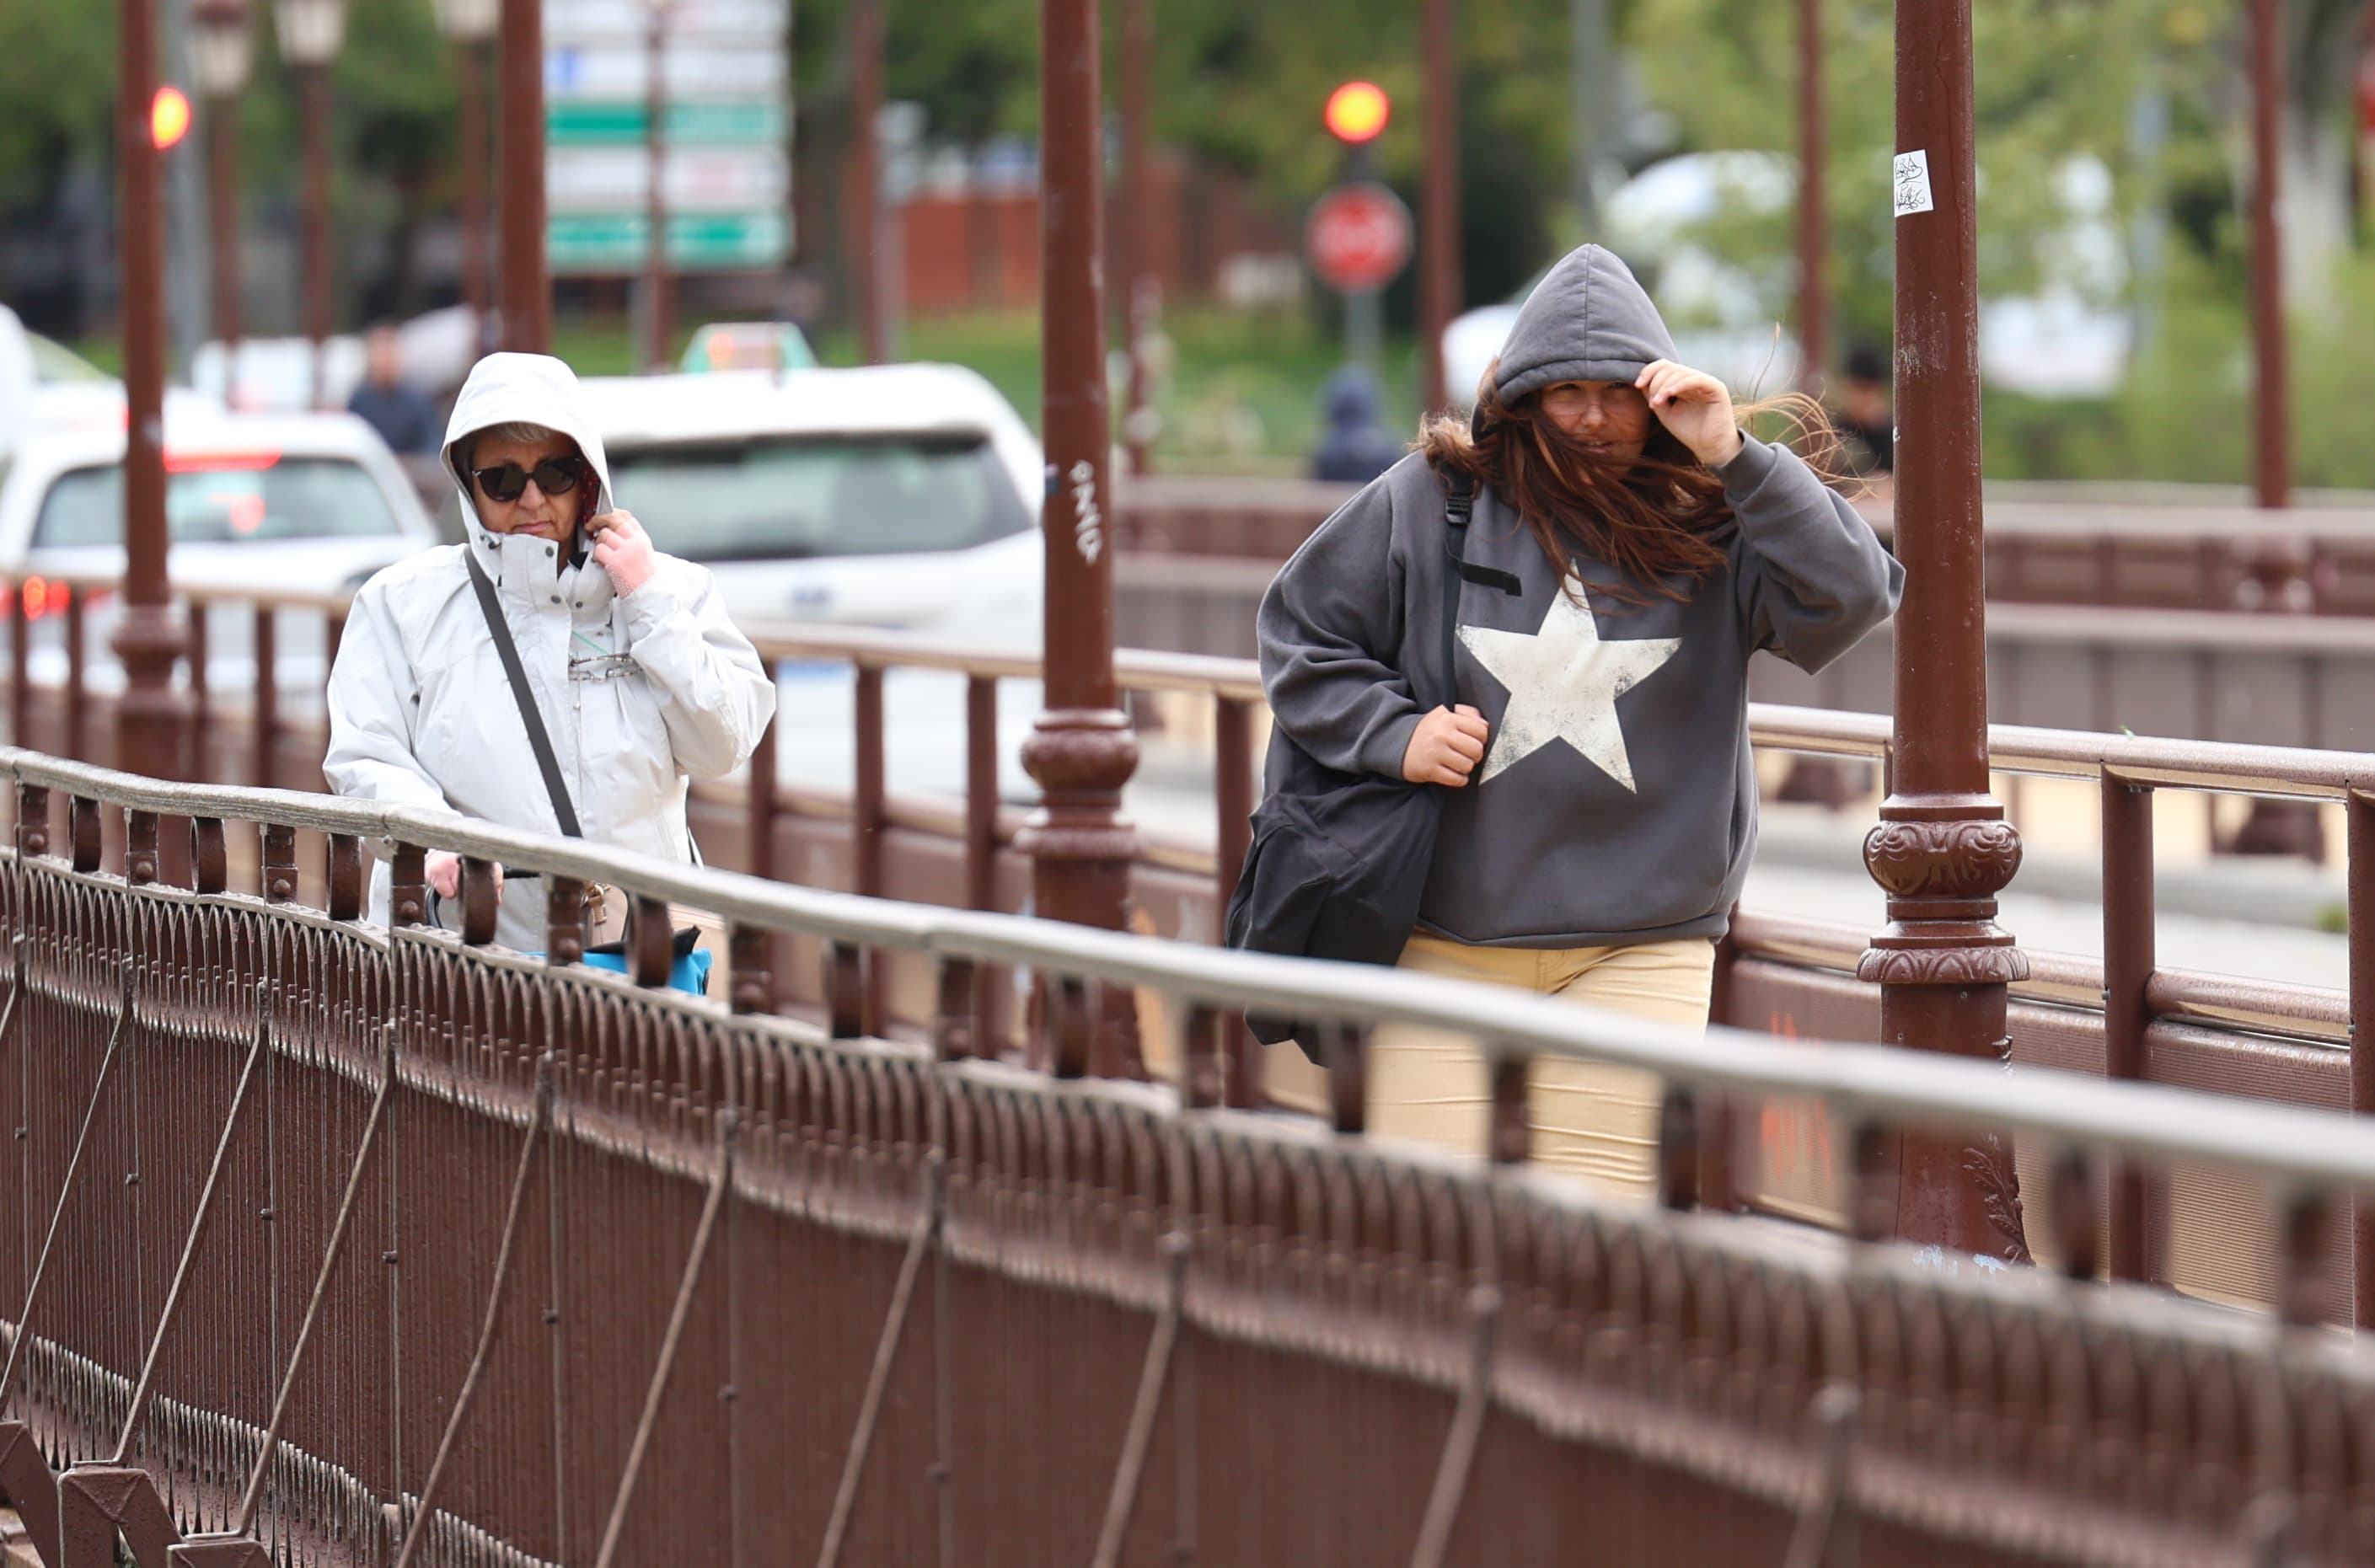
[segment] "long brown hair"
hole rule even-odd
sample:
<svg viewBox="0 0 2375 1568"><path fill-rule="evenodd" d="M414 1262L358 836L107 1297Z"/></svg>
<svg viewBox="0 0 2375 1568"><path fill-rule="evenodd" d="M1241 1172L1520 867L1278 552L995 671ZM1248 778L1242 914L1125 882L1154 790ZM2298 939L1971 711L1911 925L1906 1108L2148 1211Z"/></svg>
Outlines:
<svg viewBox="0 0 2375 1568"><path fill-rule="evenodd" d="M1596 598L1636 608L1657 597L1684 602L1729 555L1713 538L1732 517L1721 478L1652 417L1650 434L1638 458L1614 458L1592 451L1546 416L1537 392L1505 404L1495 388L1498 364L1487 371L1471 419L1438 413L1423 420L1417 447L1439 471L1465 472L1516 510L1565 582L1574 572L1577 549L1614 571L1616 582L1587 581ZM1819 403L1795 393L1735 407L1743 427L1769 416L1787 428L1802 455L1827 479L1836 476L1839 436Z"/></svg>

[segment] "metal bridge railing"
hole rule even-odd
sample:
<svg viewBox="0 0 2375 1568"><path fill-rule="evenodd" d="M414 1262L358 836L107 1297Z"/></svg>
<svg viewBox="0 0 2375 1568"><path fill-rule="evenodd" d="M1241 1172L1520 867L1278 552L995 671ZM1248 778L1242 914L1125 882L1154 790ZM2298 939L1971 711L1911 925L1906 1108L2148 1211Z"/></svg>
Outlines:
<svg viewBox="0 0 2375 1568"><path fill-rule="evenodd" d="M1861 1048L1786 1044L1718 1029L1702 1039L1494 990L793 888L403 810L282 793L161 784L6 749L18 837L0 871L10 980L0 1024L0 1112L15 1237L0 1237L0 1487L53 1568L112 1563L120 1537L141 1564L1445 1562L1589 1552L1636 1563L2125 1563L2363 1561L2375 1547L2375 1362L2358 1340L2312 1331L2330 1207L2375 1189L2375 1149L2346 1116ZM1714 1107L1813 1095L1855 1133L1859 1216L1880 1213L1898 1128L1965 1128L2053 1145L2050 1214L2074 1273L2092 1271L2101 1162L2220 1161L2259 1182L2288 1237L2284 1315L2274 1319L1687 1208L1694 1136ZM1613 1204L1524 1165L1525 1061L1577 1054L1662 1073L1668 1210ZM1495 1055L1495 1162L1462 1162L1358 1137L1357 1031L1388 1018L1475 1032ZM1289 1005L1341 1024L1334 1125L1218 1107L1211 1020L1224 1008ZM650 933L680 903L723 916L737 961L731 1006L663 991L665 946L643 953L643 984L583 967L573 884L595 877L629 890ZM1177 1086L1102 1079L1096 987L1156 991L1183 1028ZM979 1056L969 978L987 965L1030 970L1044 991L1051 1074ZM857 1037L868 968L897 951L932 964L943 1007L928 1043ZM763 1014L765 936L821 940L832 1004L822 1022ZM542 872L557 912L543 958L488 945L498 865ZM417 925L427 848L467 857L466 934ZM365 847L394 857L398 925L359 922ZM298 830L325 834L327 910L293 902ZM161 836L187 831L195 888L156 881ZM231 827L259 837L257 890L228 887ZM119 814L124 873L100 869Z"/></svg>
<svg viewBox="0 0 2375 1568"><path fill-rule="evenodd" d="M2227 1089L2263 1101L2375 1110L2375 980L2341 989L2180 970L2160 964L2154 944L2153 801L2171 790L2339 806L2350 842L2349 920L2366 974L2375 969L2375 756L1994 725L1992 762L2002 775L2079 781L2100 793L2105 960L2026 949L2032 976L2014 985L2010 1031L2015 1060ZM1022 817L998 800L999 683L1036 677L1034 659L880 632L757 627L753 636L770 660L843 663L852 670L852 788L838 794L777 785L773 728L740 788L695 789L694 808L712 858L763 877L833 878L853 890L984 909L1010 897L1020 867L1010 841ZM210 620L216 653L229 655L240 639L265 656L217 670L220 688L245 667L252 692L192 685L200 713L200 775L317 781L321 732L300 707L295 669L337 643L345 607L339 597L208 589L186 595L201 671ZM1136 869L1139 902L1162 930L1193 937L1213 930L1246 845L1264 714L1258 675L1249 662L1124 651L1116 670L1126 692L1163 698L1211 732L1213 819L1198 842L1147 842ZM2105 1252L2109 1271L2242 1302L2270 1303L2281 1244L2248 1188L2187 1168L2155 1185L2117 1177ZM1876 1038L1877 992L1851 977L1871 930L1744 909L1719 961L1719 1018L1782 1033ZM1843 1216L1846 1132L1803 1106L1779 1108L1761 1125L1712 1125L1704 1142L1703 1175L1713 1202L1836 1220ZM964 683L963 801L902 797L886 765L885 712L896 713L904 672L936 672ZM42 626L63 621L68 680L62 690L12 678L13 735L45 735L69 750L110 728L80 678L81 616L112 579L45 583ZM1759 750L1887 761L1887 722L1873 715L1753 704L1749 725ZM928 1024L939 1000L927 963L888 952L857 998L859 1022L872 1032ZM2375 1326L2375 1229L2336 1253L2336 1313ZM1265 1062L1247 1034L1223 1021L1222 1095L1239 1108L1263 1102ZM985 971L969 1015L975 1032L1003 1045L1023 1024L1003 969ZM775 949L746 971L769 975L767 1006L822 1003L809 967ZM27 669L32 636L22 616L12 623L13 670ZM2226 640L2270 635L2230 616ZM292 886L321 886L310 865L292 873ZM2019 1180L2034 1185L2046 1173L2024 1158Z"/></svg>

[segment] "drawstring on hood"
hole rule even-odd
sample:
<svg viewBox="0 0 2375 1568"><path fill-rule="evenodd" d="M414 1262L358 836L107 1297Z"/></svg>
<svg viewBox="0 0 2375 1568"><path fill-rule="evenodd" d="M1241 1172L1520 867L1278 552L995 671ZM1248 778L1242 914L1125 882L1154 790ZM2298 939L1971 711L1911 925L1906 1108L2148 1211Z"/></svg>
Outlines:
<svg viewBox="0 0 2375 1568"><path fill-rule="evenodd" d="M1675 345L1658 310L1623 260L1601 245L1588 243L1569 253L1542 278L1522 305L1500 354L1495 385L1504 406L1554 383L1569 381L1633 382L1653 360L1676 359Z"/></svg>
<svg viewBox="0 0 2375 1568"><path fill-rule="evenodd" d="M472 548L500 566L511 553L512 537L491 534L479 520L467 465L470 437L496 426L521 422L549 429L573 442L588 465L597 488L590 515L616 510L605 447L582 411L577 378L567 363L550 356L501 351L482 358L472 369L455 401L441 453L460 490L463 517Z"/></svg>

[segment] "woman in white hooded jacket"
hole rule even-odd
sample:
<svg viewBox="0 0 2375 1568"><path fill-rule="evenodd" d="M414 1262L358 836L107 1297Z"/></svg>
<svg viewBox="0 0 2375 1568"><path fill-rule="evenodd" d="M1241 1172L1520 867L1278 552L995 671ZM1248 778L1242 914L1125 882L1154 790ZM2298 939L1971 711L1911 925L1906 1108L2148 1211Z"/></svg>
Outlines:
<svg viewBox="0 0 2375 1568"><path fill-rule="evenodd" d="M448 809L506 826L554 833L562 830L468 571L474 558L492 584L585 839L678 861L694 858L686 817L687 778L725 776L748 760L775 708L774 686L752 644L733 627L707 569L658 552L632 513L616 509L604 447L579 410L576 377L558 359L499 352L474 366L450 419L443 456L462 491L467 542L428 550L381 571L358 592L329 680L326 780L343 796ZM526 951L545 947L543 899L507 899L498 914L497 941ZM451 855L429 855L428 880L452 907L459 866ZM391 874L384 863L372 874L371 917L386 921Z"/></svg>

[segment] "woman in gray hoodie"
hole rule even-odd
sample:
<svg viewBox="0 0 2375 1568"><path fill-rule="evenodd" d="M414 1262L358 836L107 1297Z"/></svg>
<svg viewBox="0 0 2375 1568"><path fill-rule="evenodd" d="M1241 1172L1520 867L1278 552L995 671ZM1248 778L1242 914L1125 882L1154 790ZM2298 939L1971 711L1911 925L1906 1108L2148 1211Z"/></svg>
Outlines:
<svg viewBox="0 0 2375 1568"><path fill-rule="evenodd" d="M1431 419L1415 451L1345 505L1287 562L1264 599L1258 625L1263 680L1279 728L1324 766L1440 786L1447 792L1432 869L1402 967L1511 985L1696 1029L1707 1020L1714 953L1755 851L1756 788L1746 725L1747 660L1760 649L1818 670L1887 617L1897 600L1902 572L1859 515L1795 453L1752 438L1721 382L1680 364L1659 312L1614 253L1587 245L1566 256L1526 301L1469 421ZM1659 1084L1640 1074L1565 1062L1537 1065L1530 1090L1536 1159L1647 1193L1653 1171ZM1481 1152L1486 1130L1487 1079L1474 1043L1416 1029L1378 1030L1367 1058L1370 1129ZM1452 672L1440 669L1447 472L1475 480ZM1414 694L1449 691L1458 702L1424 708ZM1801 422L1826 436L1819 411L1803 404Z"/></svg>

